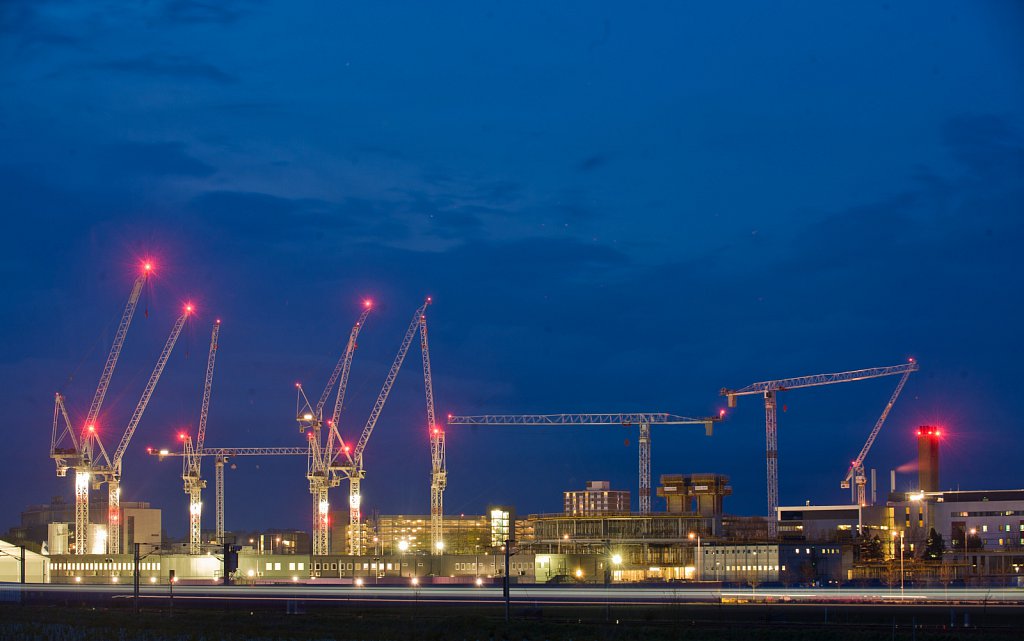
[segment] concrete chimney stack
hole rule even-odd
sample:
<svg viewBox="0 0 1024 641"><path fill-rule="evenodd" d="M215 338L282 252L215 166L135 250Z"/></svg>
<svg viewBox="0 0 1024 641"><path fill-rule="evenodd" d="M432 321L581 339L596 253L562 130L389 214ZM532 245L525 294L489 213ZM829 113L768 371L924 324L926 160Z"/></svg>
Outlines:
<svg viewBox="0 0 1024 641"><path fill-rule="evenodd" d="M922 426L917 429L919 490L923 492L939 492L939 444L942 433L940 428L933 426Z"/></svg>

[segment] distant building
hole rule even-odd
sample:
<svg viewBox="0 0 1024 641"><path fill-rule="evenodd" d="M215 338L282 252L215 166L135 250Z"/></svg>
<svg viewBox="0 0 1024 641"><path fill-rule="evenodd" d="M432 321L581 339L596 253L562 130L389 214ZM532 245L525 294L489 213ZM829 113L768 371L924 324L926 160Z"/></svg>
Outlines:
<svg viewBox="0 0 1024 641"><path fill-rule="evenodd" d="M626 490L611 490L609 481L588 481L584 490L564 491L564 514L568 516L586 516L606 514L621 514L630 512L630 492Z"/></svg>
<svg viewBox="0 0 1024 641"><path fill-rule="evenodd" d="M38 542L47 541L51 550L73 550L75 545L73 526L75 520L74 504L66 501L60 496L55 496L49 504L31 506L21 513L21 529L26 539ZM121 501L120 538L123 550L130 550L133 543L145 543L159 547L162 543L162 514L160 509L152 508L148 502L137 502ZM99 543L107 537L106 526L108 507L105 493L90 500L90 527L95 535L89 540ZM50 528L50 524L64 524L65 527ZM105 550L90 550L90 553L104 554Z"/></svg>
<svg viewBox="0 0 1024 641"><path fill-rule="evenodd" d="M442 538L445 554L472 554L488 552L501 546L513 524L517 541L532 540L533 524L524 519L516 519L513 511L506 507L496 507L487 514L472 514L446 515L442 521ZM403 541L407 554L431 553L430 515L386 515L374 514L365 519L362 525L363 554L389 554L396 553ZM331 522L344 524L331 527L331 554L347 554L348 548L348 512L332 514Z"/></svg>
<svg viewBox="0 0 1024 641"><path fill-rule="evenodd" d="M852 563L852 550L851 546L786 543L720 543L702 546L699 564L695 571L701 580L757 585L764 583L803 584L824 584L846 580L847 569Z"/></svg>
<svg viewBox="0 0 1024 641"><path fill-rule="evenodd" d="M795 540L813 542L832 542L849 541L857 537L860 531L869 536L878 535L887 539L891 521L886 506L834 505L826 506L803 505L777 508L779 537L784 540Z"/></svg>

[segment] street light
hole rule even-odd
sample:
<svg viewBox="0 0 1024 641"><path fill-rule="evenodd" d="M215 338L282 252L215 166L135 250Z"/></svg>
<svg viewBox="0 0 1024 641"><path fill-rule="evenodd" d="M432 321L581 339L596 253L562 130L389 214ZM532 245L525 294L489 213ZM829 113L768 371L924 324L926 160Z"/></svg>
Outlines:
<svg viewBox="0 0 1024 641"><path fill-rule="evenodd" d="M893 531L892 534L894 541L898 533L900 540L900 561L901 577L900 575L901 583L901 600L904 596L904 531L902 530L897 531Z"/></svg>
<svg viewBox="0 0 1024 641"><path fill-rule="evenodd" d="M691 541L696 538L697 543L695 565L696 580L701 582L702 574L702 567L701 544L701 538L699 533L690 532L688 537Z"/></svg>
<svg viewBox="0 0 1024 641"><path fill-rule="evenodd" d="M965 562L967 566L965 572L969 574L970 566L968 559L968 531L970 536L975 536L977 531L976 528L971 528L970 530L965 532L964 540ZM965 581L966 579L966 573L965 575Z"/></svg>
<svg viewBox="0 0 1024 641"><path fill-rule="evenodd" d="M403 576L403 569L405 553L406 553L409 547L409 542L405 539L403 539L398 542L398 548L402 555L401 555L399 567L399 577Z"/></svg>

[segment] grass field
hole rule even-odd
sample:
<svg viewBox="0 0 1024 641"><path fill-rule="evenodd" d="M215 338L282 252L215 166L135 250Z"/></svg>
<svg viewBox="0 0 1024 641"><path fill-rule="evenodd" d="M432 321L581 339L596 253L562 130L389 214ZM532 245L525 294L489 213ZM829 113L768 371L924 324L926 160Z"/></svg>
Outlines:
<svg viewBox="0 0 1024 641"><path fill-rule="evenodd" d="M656 607L550 607L515 606L507 624L501 607L368 607L280 604L253 609L233 604L199 608L176 602L173 615L166 604L147 604L137 616L129 606L107 608L69 604L46 605L0 605L0 640L92 641L97 640L137 641L304 640L370 641L439 640L532 640L567 641L644 639L725 641L753 639L770 640L887 640L1024 639L1024 610L1018 607L871 606L725 605L679 605Z"/></svg>

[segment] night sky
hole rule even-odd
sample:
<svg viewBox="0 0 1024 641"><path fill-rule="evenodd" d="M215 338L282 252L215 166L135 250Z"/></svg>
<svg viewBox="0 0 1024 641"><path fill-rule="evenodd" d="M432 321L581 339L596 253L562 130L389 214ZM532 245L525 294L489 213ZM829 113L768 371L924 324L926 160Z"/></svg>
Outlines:
<svg viewBox="0 0 1024 641"><path fill-rule="evenodd" d="M207 446L303 445L295 420L295 381L319 393L367 296L378 303L360 339L341 432L357 437L415 308L430 294L429 324L438 414L647 411L706 416L725 406L718 389L776 378L920 361L868 460L887 490L889 469L901 466L900 490L916 484L914 427L928 423L944 426L941 486L956 489L1019 488L1024 252L1024 8L1017 2L729 3L546 3L0 2L0 271L0 372L6 439L0 498L0 530L17 523L20 510L60 494L72 500L72 478L57 479L48 452L54 391L65 392L73 417L82 421L141 258L153 257L158 269L142 299L105 405L101 430L108 449L117 442L182 302L197 304L123 464L123 501L146 500L163 509L166 530L184 536L187 504L177 460L157 463L142 452L196 425L211 322L223 319ZM563 491L597 478L636 492L636 428L453 428L447 434L449 480L446 513L481 513L492 503L512 503L520 513L560 511ZM789 392L779 400L781 503L848 501L839 483L897 382L886 379ZM364 512L429 513L429 455L418 349L414 346L367 449ZM653 428L653 475L714 471L732 476L731 513L762 514L765 509L763 405L748 396L709 439L699 426ZM227 474L227 528L311 527L304 457L285 459L237 459ZM208 462L205 525L213 528L212 466ZM335 508L345 509L345 485L331 493Z"/></svg>

